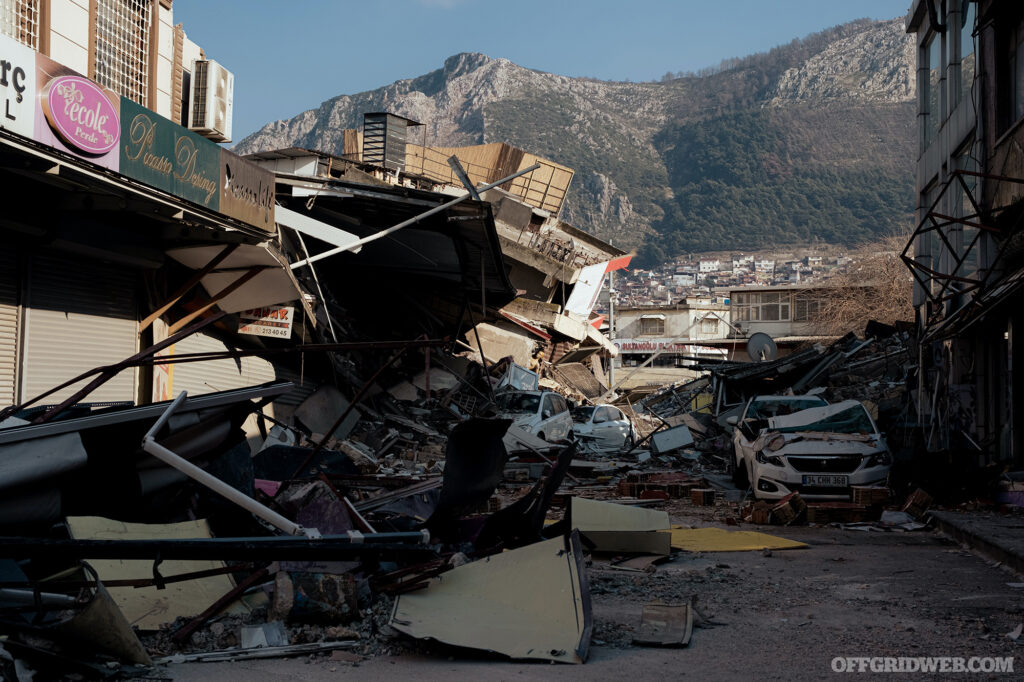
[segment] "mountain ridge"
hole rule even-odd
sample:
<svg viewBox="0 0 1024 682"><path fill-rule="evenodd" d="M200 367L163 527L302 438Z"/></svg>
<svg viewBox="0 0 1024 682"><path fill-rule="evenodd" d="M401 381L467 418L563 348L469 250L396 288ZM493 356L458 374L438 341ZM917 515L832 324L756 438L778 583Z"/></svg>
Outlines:
<svg viewBox="0 0 1024 682"><path fill-rule="evenodd" d="M651 82L610 82L537 71L479 53L458 53L427 74L353 95L338 95L292 118L270 123L235 145L239 154L297 145L339 154L343 129L360 127L363 112L384 110L425 123L427 145L458 146L503 141L576 169L563 215L568 222L627 248L637 248L649 264L685 252L764 247L815 240L851 245L894 230L909 220L913 210L914 46L900 19L885 21L856 20L702 72Z"/></svg>

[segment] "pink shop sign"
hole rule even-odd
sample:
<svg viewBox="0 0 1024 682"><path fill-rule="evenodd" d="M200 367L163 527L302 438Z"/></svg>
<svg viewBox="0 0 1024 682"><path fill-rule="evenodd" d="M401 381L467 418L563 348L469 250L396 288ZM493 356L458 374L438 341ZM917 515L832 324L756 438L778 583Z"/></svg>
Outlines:
<svg viewBox="0 0 1024 682"><path fill-rule="evenodd" d="M102 88L86 78L72 75L66 75L52 79L47 85L42 97L42 107L47 121L65 143L84 153L100 156L109 152L118 144L120 129L118 113Z"/></svg>

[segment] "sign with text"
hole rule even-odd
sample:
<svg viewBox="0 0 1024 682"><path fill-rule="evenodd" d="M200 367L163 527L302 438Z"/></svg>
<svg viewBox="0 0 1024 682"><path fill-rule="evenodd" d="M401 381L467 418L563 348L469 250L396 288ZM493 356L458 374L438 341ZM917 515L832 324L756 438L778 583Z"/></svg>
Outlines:
<svg viewBox="0 0 1024 682"><path fill-rule="evenodd" d="M727 356L728 352L726 349L688 343L684 340L679 340L660 338L639 339L635 338L619 338L611 341L621 353L651 353L659 351L663 351L694 355Z"/></svg>
<svg viewBox="0 0 1024 682"><path fill-rule="evenodd" d="M31 138L34 132L34 118L36 102L36 75L35 52L10 37L0 35L0 127L18 134Z"/></svg>
<svg viewBox="0 0 1024 682"><path fill-rule="evenodd" d="M238 333L288 339L291 335L294 307L264 307L240 312Z"/></svg>
<svg viewBox="0 0 1024 682"><path fill-rule="evenodd" d="M221 192L219 212L270 232L276 230L274 209L275 203L275 182L273 173L226 150L221 149L220 174L219 180Z"/></svg>
<svg viewBox="0 0 1024 682"><path fill-rule="evenodd" d="M219 180L221 148L212 142L135 103L122 97L120 111L123 130L120 148L120 173L214 211L219 210L220 203Z"/></svg>
<svg viewBox="0 0 1024 682"><path fill-rule="evenodd" d="M104 88L73 70L39 53L35 53L37 96L36 101L32 136L37 142L52 147L114 171L119 170L120 108L120 96Z"/></svg>

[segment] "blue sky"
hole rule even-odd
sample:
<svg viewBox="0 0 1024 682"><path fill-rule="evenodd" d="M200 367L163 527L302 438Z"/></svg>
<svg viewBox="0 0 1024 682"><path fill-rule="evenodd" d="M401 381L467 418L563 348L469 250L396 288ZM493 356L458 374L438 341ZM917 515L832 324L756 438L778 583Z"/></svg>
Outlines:
<svg viewBox="0 0 1024 682"><path fill-rule="evenodd" d="M173 5L175 23L183 23L187 35L235 75L234 138L235 142L272 120L289 118L334 96L366 91L439 68L447 57L460 52L481 52L495 58L506 58L525 67L559 74L611 80L657 80L668 71L694 71L729 58L764 51L797 38L857 18L891 19L906 14L910 0L601 0L288 0L176 0Z"/></svg>

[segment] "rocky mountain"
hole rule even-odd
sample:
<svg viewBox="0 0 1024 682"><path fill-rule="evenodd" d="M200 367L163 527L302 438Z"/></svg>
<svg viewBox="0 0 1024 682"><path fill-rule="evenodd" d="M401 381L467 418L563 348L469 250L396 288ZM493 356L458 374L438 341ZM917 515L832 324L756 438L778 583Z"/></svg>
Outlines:
<svg viewBox="0 0 1024 682"><path fill-rule="evenodd" d="M561 76L523 68L505 59L465 53L450 57L441 69L368 92L338 96L287 121L273 122L236 144L235 152L246 153L294 145L340 153L343 129L360 127L363 112L385 110L426 123L427 145L452 146L504 141L576 169L563 218L622 247L639 248L644 261L659 261L685 251L744 249L817 241L853 245L907 226L913 211L914 89L914 46L900 19L882 22L860 20L796 40L767 52L729 61L696 74L668 74L659 82L611 82Z"/></svg>

